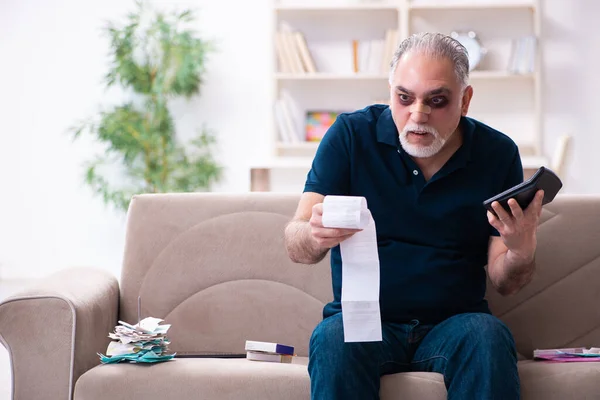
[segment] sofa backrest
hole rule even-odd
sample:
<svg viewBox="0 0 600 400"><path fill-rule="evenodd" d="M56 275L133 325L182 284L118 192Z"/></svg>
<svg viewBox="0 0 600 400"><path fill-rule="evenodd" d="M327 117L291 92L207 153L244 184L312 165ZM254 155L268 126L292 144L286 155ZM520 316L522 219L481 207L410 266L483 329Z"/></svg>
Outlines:
<svg viewBox="0 0 600 400"><path fill-rule="evenodd" d="M284 227L295 211L299 195L270 193L223 194L214 193L140 195L133 198L128 215L126 244L121 281L120 318L131 323L137 321L137 298L142 297L142 317L152 316L162 318L173 325L169 331L170 349L181 354L198 354L216 352L244 353L245 340L271 341L294 345L298 355L307 355L310 333L322 318L322 307L332 298L329 257L313 266L292 263L285 252L283 238ZM537 272L532 283L515 296L501 297L488 285L488 297L493 313L506 322L513 332L519 353L529 358L534 348L600 345L600 196L562 196L544 208L538 235Z"/></svg>
<svg viewBox="0 0 600 400"><path fill-rule="evenodd" d="M168 335L171 340L170 350L183 354L222 352L244 353L245 340L277 342L295 346L298 355L307 355L310 334L322 317L322 307L333 298L328 257L315 266L295 264L288 259L284 246L284 227L295 211L299 195L263 193L231 194L194 193L190 194L159 194L135 196L129 208L125 252L121 281L120 318L129 322L137 321L137 298L141 295L142 317L151 316L161 318L172 324Z"/></svg>

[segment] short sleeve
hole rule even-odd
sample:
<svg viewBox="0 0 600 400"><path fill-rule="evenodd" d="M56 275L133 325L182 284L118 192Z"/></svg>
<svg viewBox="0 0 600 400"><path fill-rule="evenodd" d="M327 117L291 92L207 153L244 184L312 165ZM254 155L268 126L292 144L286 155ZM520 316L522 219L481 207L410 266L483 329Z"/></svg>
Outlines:
<svg viewBox="0 0 600 400"><path fill-rule="evenodd" d="M304 192L315 192L324 195L347 195L349 191L350 173L350 143L351 133L347 122L343 114L338 116L321 141L312 163L311 169L308 173L304 188Z"/></svg>
<svg viewBox="0 0 600 400"><path fill-rule="evenodd" d="M505 180L503 185L499 193L509 189L523 182L524 177L523 173L523 169L521 159L518 148L515 150L515 154L509 168L508 173ZM494 228L490 224L490 236L500 236L499 232Z"/></svg>

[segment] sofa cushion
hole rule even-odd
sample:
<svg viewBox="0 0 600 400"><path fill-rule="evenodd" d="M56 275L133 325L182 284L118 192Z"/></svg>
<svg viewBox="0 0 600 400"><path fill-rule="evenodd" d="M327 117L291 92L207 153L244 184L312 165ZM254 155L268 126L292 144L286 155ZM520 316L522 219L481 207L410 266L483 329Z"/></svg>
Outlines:
<svg viewBox="0 0 600 400"><path fill-rule="evenodd" d="M446 400L447 396L447 392L444 384L443 375L437 373L423 372L409 372L405 373L398 373L384 376L381 380L380 396L382 400L403 400L407 399L414 400Z"/></svg>
<svg viewBox="0 0 600 400"><path fill-rule="evenodd" d="M76 383L74 399L81 400L124 399L126 393L133 394L135 399L154 400L176 399L180 400L193 399L232 399L284 399L288 400L309 399L309 378L305 363L301 363L287 364L259 362L240 359L182 358L167 362L147 365L133 364L114 364L100 365L86 372Z"/></svg>
<svg viewBox="0 0 600 400"><path fill-rule="evenodd" d="M574 362L568 363L528 361L519 362L519 373L521 380L521 387L522 399L527 400L600 399L600 362Z"/></svg>
<svg viewBox="0 0 600 400"><path fill-rule="evenodd" d="M220 400L246 399L303 400L310 400L310 383L307 367L308 359L304 357L296 357L293 364L266 363L250 361L245 359L228 359L184 358L162 363L146 365L126 364L116 364L100 365L87 372L76 382L74 400L122 399L130 393L130 399L159 400L169 399ZM385 376L382 380L382 400L430 400L445 399L446 395L442 375L422 372L412 372Z"/></svg>
<svg viewBox="0 0 600 400"><path fill-rule="evenodd" d="M76 382L74 400L92 400L124 398L125 393L131 394L129 398L149 400L170 398L177 399L216 399L220 400L241 399L269 399L306 400L310 398L310 382L306 366L309 360L304 357L296 357L293 364L264 363L238 359L217 359L185 358L163 363L147 365L123 364L100 365L87 372ZM597 392L600 379L600 363L558 363L526 361L518 362L523 400L538 400L600 398L596 397L584 397ZM410 372L384 376L381 381L381 400L442 400L447 398L442 374L419 372Z"/></svg>

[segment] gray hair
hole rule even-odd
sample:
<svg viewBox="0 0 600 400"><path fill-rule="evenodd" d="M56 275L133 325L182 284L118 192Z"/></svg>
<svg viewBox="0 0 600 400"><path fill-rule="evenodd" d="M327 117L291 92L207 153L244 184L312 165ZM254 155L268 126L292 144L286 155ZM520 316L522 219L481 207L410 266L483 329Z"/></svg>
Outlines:
<svg viewBox="0 0 600 400"><path fill-rule="evenodd" d="M392 57L389 81L391 82L398 63L402 56L410 51L415 51L436 58L444 58L448 59L453 63L456 75L463 88L468 85L469 73L469 66L468 53L465 47L452 37L439 33L434 33L425 32L414 34L402 41Z"/></svg>

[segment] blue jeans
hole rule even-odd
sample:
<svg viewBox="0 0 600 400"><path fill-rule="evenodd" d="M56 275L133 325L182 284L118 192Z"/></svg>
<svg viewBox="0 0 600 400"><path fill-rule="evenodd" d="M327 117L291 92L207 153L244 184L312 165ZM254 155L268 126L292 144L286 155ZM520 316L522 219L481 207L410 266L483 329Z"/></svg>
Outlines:
<svg viewBox="0 0 600 400"><path fill-rule="evenodd" d="M410 371L438 372L444 375L444 380L450 400L467 399L487 400L492 399L511 400L521 398L515 345L511 332L501 321L492 315L481 313L458 314L436 325L422 325L416 319L409 324L382 323L382 342L344 343L342 314L338 313L323 320L315 329L310 340L308 371L311 379L311 400L353 399L366 400L379 398L380 376L388 374Z"/></svg>

